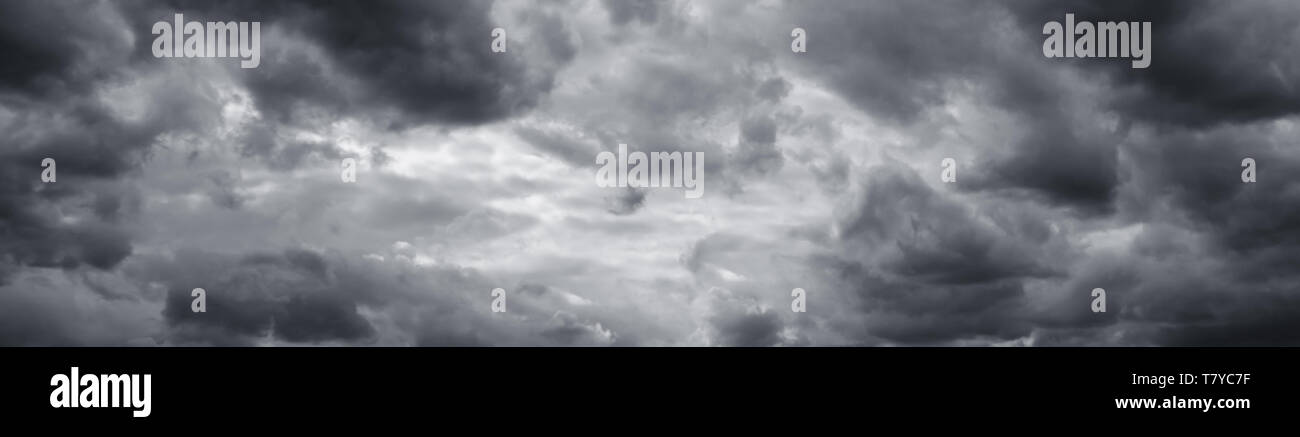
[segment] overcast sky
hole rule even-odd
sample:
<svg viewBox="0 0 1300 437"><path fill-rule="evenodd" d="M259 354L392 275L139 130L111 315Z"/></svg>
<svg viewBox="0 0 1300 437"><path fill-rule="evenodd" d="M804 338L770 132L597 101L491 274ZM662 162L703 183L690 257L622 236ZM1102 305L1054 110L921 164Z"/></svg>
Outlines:
<svg viewBox="0 0 1300 437"><path fill-rule="evenodd" d="M1300 1L805 1L703 0L94 2L0 1L0 344L7 345L1088 345L1300 345L1300 34ZM1128 59L1054 59L1043 56L1043 25L1070 12L1088 21L1151 21L1151 67L1132 69ZM154 58L152 27L180 12L187 21L259 21L262 55L258 68L241 69L237 59ZM621 144L638 151L703 152L703 197L687 199L682 188L628 189L596 185L596 156ZM359 162L355 184L340 180L342 159ZM805 28L807 53L791 52L791 30ZM495 27L507 30L507 52L490 51ZM190 311L194 288L206 289L206 313ZM793 288L806 289L806 313L791 311ZM57 182L43 183L41 160L57 161ZM1241 161L1257 161L1257 183L1243 183ZM492 313L493 288L506 290L506 313ZM1093 288L1106 290L1106 313L1092 312ZM941 181L943 158L956 161L956 183Z"/></svg>

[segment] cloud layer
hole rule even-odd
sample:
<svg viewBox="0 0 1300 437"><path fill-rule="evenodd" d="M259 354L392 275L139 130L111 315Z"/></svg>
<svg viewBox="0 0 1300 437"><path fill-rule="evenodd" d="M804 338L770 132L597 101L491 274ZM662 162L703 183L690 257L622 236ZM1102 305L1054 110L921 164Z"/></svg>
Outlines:
<svg viewBox="0 0 1300 437"><path fill-rule="evenodd" d="M1290 2L898 1L585 0L468 2L398 0L361 2L0 2L0 48L7 55L0 76L0 345L714 345L747 346L866 345L1300 345L1300 183L1296 141L1300 118L1300 7ZM1152 21L1152 66L1136 70L1124 59L1053 59L1042 56L1043 25L1068 13L1086 21ZM154 58L151 25L179 13L194 21L261 21L261 65L248 70L227 59ZM595 183L598 153L630 151L699 152L704 156L704 197L689 200L679 188L603 188ZM807 30L807 53L791 52L791 29ZM1257 183L1241 182L1242 159L1257 161ZM1107 312L1092 312L1093 288L1107 290ZM506 29L507 52L492 52L493 28ZM57 182L43 183L41 161L57 161ZM791 311L793 288L806 289L806 312ZM191 312L194 288L205 289L207 312ZM957 162L955 183L941 181L943 158ZM355 183L340 180L343 160L357 163ZM492 312L495 288L506 290L505 312Z"/></svg>

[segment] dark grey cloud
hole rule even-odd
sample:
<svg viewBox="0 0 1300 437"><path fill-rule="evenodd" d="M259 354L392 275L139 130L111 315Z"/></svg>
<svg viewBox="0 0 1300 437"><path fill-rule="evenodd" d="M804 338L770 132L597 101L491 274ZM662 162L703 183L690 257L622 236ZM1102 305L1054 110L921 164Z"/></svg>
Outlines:
<svg viewBox="0 0 1300 437"><path fill-rule="evenodd" d="M114 70L123 63L124 57L117 56L125 49L126 41L121 37L117 23L96 14L113 12L103 5L88 1L79 1L51 4L34 1L15 1L0 6L0 11L9 22L0 32L0 46L21 62L5 62L0 69L0 90L31 96L58 98L91 91L94 83L120 73ZM58 35L50 35L49 23L60 23Z"/></svg>
<svg viewBox="0 0 1300 437"><path fill-rule="evenodd" d="M0 284L20 266L74 269L84 265L99 269L110 269L133 252L128 231L118 222L122 197L132 197L132 190L116 181L128 175L146 156L154 140L165 131L192 131L200 126L207 102L188 100L163 100L137 120L125 120L111 107L88 96L105 86L126 82L135 67L128 63L129 41L113 21L111 5L87 2L43 6L36 2L12 2L0 7L0 14L17 24L0 31L0 49L24 57L23 62L6 62L0 73L0 107L7 116L0 120L0 143L5 144L0 156L0 262L10 265L0 271ZM49 184L41 180L43 159L50 158L56 161L57 181ZM65 23L67 34L53 35L41 23Z"/></svg>
<svg viewBox="0 0 1300 437"><path fill-rule="evenodd" d="M172 264L152 267L166 270L159 279L168 288L163 315L174 332L173 339L179 342L197 341L218 344L250 344L260 338L271 338L291 342L314 342L334 340L362 340L373 334L373 327L357 313L358 305L367 302L362 290L349 288L348 280L337 278L324 258L315 253L295 250L277 254L253 254L240 257L230 257L194 252L183 253ZM191 290L203 287L206 293L207 312L191 312Z"/></svg>
<svg viewBox="0 0 1300 437"><path fill-rule="evenodd" d="M1300 107L1294 84L1300 73L1300 57L1287 48L1294 44L1293 30L1300 22L1300 7L1290 2L1269 2L1155 1L1128 3L1097 1L1068 1L1064 2L1006 3L1025 27L1064 19L1066 13L1074 13L1079 21L1151 21L1153 29L1152 43L1157 49L1150 68L1132 70L1125 61L1105 62L1073 61L1077 67L1104 72L1115 81L1117 97L1107 103L1109 107L1139 120L1189 126L1256 121L1296 114Z"/></svg>
<svg viewBox="0 0 1300 437"><path fill-rule="evenodd" d="M829 2L821 7L801 7L794 3L786 5L795 15L789 19L791 27L801 27L808 31L808 52L795 55L794 62L823 79L851 102L874 115L901 122L913 121L926 107L943 103L945 81L975 73L998 61L989 57L998 51L989 24L998 20L996 4L987 3L929 2L842 1ZM788 31L785 44L777 47L789 47ZM963 10L962 14L952 14L953 10Z"/></svg>
<svg viewBox="0 0 1300 437"><path fill-rule="evenodd" d="M489 50L493 25L486 14L492 4L483 2L464 4L441 2L396 1L392 2L347 2L325 5L309 4L309 10L282 18L268 25L283 23L321 46L332 59L334 68L357 80L362 88L357 91L384 106L394 108L405 114L428 120L453 123L478 123L507 116L535 105L538 97L551 87L552 72L532 73L519 59L507 54L497 55ZM298 75L270 66L251 78L251 89L269 92L281 71L290 78ZM326 88L294 97L309 99L334 94ZM281 68L290 69L297 65L285 63ZM363 14L367 20L355 19Z"/></svg>
<svg viewBox="0 0 1300 437"><path fill-rule="evenodd" d="M671 2L656 0L604 0L603 5L607 8L610 21L616 24L623 25L634 21L646 24L653 24L658 18L660 13L660 9Z"/></svg>
<svg viewBox="0 0 1300 437"><path fill-rule="evenodd" d="M790 83L782 78L778 77L764 81L756 92L757 96L762 99L772 101L778 101L786 97L792 87Z"/></svg>
<svg viewBox="0 0 1300 437"><path fill-rule="evenodd" d="M915 123L927 117L927 112L951 103L954 89L972 87L989 103L1016 116L1027 132L1005 154L993 153L981 157L968 189L995 190L1040 197L1048 202L1092 214L1109 210L1116 184L1114 139L1101 134L1096 126L1079 126L1078 117L1070 111L1065 91L1079 88L1071 79L1053 73L1054 65L1040 54L1042 21L1035 24L1024 21L1009 28L1006 6L998 2L955 3L933 2L899 4L891 2L842 2L834 8L797 8L799 24L816 31L809 51L792 61L840 92L847 99L870 114L894 123Z"/></svg>
<svg viewBox="0 0 1300 437"><path fill-rule="evenodd" d="M608 343L614 334L585 316L570 312L552 313L545 302L556 297L546 286L525 284L512 288L508 309L521 320L503 325L493 319L511 316L488 313L492 281L473 272L455 268L419 269L341 259L336 255L292 248L278 253L257 253L235 256L185 249L172 259L143 258L131 268L132 274L167 288L163 314L166 326L161 338L168 344L248 345L268 342L302 344L386 344L394 339L380 338L376 323L400 325L414 337L408 340L421 345L474 345L541 344L570 345ZM205 288L207 312L192 312L192 288ZM475 294L484 296L476 306L463 298ZM388 314L381 317L362 315L366 311Z"/></svg>
<svg viewBox="0 0 1300 437"><path fill-rule="evenodd" d="M739 174L748 174L764 175L779 171L785 159L777 145L777 123L772 118L759 116L742 121L740 128L740 142L738 146L739 151L732 157L730 163Z"/></svg>
<svg viewBox="0 0 1300 437"><path fill-rule="evenodd" d="M772 312L739 313L732 312L715 315L711 320L714 327L719 331L718 338L722 345L748 347L771 346L782 344L782 340L779 336L782 325L778 316Z"/></svg>
<svg viewBox="0 0 1300 437"><path fill-rule="evenodd" d="M1279 35L1296 16L1286 5L1269 3L1153 2L1120 5L1112 2L1016 3L989 3L964 16L920 11L925 5L899 7L870 3L855 7L883 26L847 26L848 18L814 15L815 28L833 32L827 53L809 52L826 81L872 115L906 123L924 123L927 110L948 105L953 84L974 85L981 100L1013 115L1021 132L1011 144L984 148L974 162L966 162L958 193L984 214L1005 200L1028 212L1039 206L1062 209L1068 215L1082 213L1087 226L1140 226L1133 244L1101 261L1083 252L1044 249L1061 241L1054 232L1026 231L1013 226L973 227L960 200L942 201L922 183L880 169L865 178L864 198L845 222L846 247L895 245L897 249L846 265L843 276L859 283L865 312L907 315L887 324L867 323L864 335L909 343L928 343L985 337L994 339L1035 338L1042 344L1285 344L1292 341L1283 315L1297 286L1283 259L1294 256L1291 186L1285 177L1253 185L1240 182L1241 158L1253 157L1286 175L1296 162L1283 153L1288 130L1259 121L1289 117L1294 113L1288 58L1267 35ZM1068 11L1082 20L1152 21L1155 30L1152 68L1132 70L1126 61L1046 60L1037 51L1042 23L1063 19ZM1087 290L1105 285L1111 293L1112 314L1089 314ZM999 35L989 23L1005 23L1000 13L1008 12L1023 35ZM981 38L926 38L925 35L954 35L942 26L970 27ZM1246 16L1264 17L1260 28L1242 33ZM908 241L929 231L937 242L933 247ZM1074 297L1041 301L1030 289ZM1114 129L1084 120L1116 117ZM1194 276L1179 273L1199 263L1208 263ZM840 42L870 40L859 49ZM865 59L882 64L844 66ZM928 317L963 308L943 318ZM1251 310L1269 315L1250 319Z"/></svg>
<svg viewBox="0 0 1300 437"><path fill-rule="evenodd" d="M931 189L916 173L896 167L870 168L859 206L845 223L840 237L865 244L894 246L898 250L884 265L892 272L904 276L921 278L932 284L953 283L981 283L1009 277L1016 278L1051 274L1050 269L1038 264L1038 258L1024 251L1038 249L1052 237L1051 232L1036 226L1016 227L1014 222L989 225L975 218L963 204Z"/></svg>
<svg viewBox="0 0 1300 437"><path fill-rule="evenodd" d="M1174 2L840 1L757 3L726 1L389 2L6 2L0 5L0 51L0 175L0 345L253 345L257 344L454 345L1296 345L1300 310L1300 189L1295 148L1300 63L1293 48L1300 7L1284 1ZM189 20L262 21L261 66L152 58L150 25L180 12ZM704 152L706 197L695 200L648 189L606 189L590 185L596 154L622 144L634 151ZM1126 60L1044 58L1041 26L1069 12L1092 21L1153 21L1152 67L1134 70ZM947 156L958 160L958 181L940 182L938 161ZM363 164L356 184L338 180L343 157ZM808 290L808 313L787 311L794 287ZM808 31L808 53L789 52L792 27ZM508 53L489 51L493 27L508 29ZM495 287L507 290L509 312L493 314L489 307ZM42 158L58 161L58 183L40 182ZM189 311L193 288L208 290L206 314ZM1258 182L1241 183L1241 159L1256 159ZM1108 312L1090 311L1092 288L1107 290Z"/></svg>
<svg viewBox="0 0 1300 437"><path fill-rule="evenodd" d="M1032 326L1026 319L1031 313L1024 303L1024 282L1036 278L1048 278L1064 274L1043 263L1053 258L1049 248L1053 233L1030 220L1002 219L983 221L961 202L929 187L913 172L893 165L868 168L862 196L852 214L845 218L840 238L847 254L856 254L859 248L880 248L884 251L865 257L857 254L833 263L844 286L852 289L852 301L872 326L868 335L892 341L929 344L981 336L1006 340L1029 334Z"/></svg>
<svg viewBox="0 0 1300 437"><path fill-rule="evenodd" d="M625 215L632 214L644 206L646 199L646 193L644 189L628 187L617 194L607 198L608 210L611 214L618 215Z"/></svg>
<svg viewBox="0 0 1300 437"><path fill-rule="evenodd" d="M1080 212L1093 214L1114 211L1113 203L1119 183L1117 148L1118 136L1092 132L1078 132L1061 120L1054 122L1043 120L1030 127L1031 131L1008 152L983 158L969 174L971 183L965 187L972 190L1000 191L1009 196L1025 195L1039 198L1051 204L1068 207Z"/></svg>
<svg viewBox="0 0 1300 437"><path fill-rule="evenodd" d="M556 62L535 66L516 54L524 47L498 54L490 50L492 28L499 27L489 16L492 2L464 3L390 0L375 2L279 2L271 5L249 0L219 5L203 2L182 1L134 4L125 13L136 28L148 29L154 21L170 19L174 13L184 13L187 20L262 21L262 63L257 69L241 70L232 65L232 71L246 83L260 109L277 120L298 122L324 117L374 117L377 110L393 128L421 124L477 124L505 118L530 109L551 89L556 67L573 57L573 47L563 38L542 45ZM136 51L147 57L152 38L138 38ZM556 20L543 17L534 26L555 32Z"/></svg>
<svg viewBox="0 0 1300 437"><path fill-rule="evenodd" d="M1300 199L1296 196L1300 183L1287 176L1300 170L1300 159L1287 150L1292 147L1288 137L1268 132L1269 128L1261 126L1219 128L1208 131L1174 133L1129 149L1133 157L1134 177L1147 191L1133 194L1168 199L1200 228L1208 231L1217 248L1239 256L1285 256L1300 245L1297 235L1300 230ZM1243 184L1240 178L1244 158L1255 159L1260 177L1252 184ZM1251 263L1275 264L1262 259L1251 259ZM1224 177L1207 177L1210 173Z"/></svg>

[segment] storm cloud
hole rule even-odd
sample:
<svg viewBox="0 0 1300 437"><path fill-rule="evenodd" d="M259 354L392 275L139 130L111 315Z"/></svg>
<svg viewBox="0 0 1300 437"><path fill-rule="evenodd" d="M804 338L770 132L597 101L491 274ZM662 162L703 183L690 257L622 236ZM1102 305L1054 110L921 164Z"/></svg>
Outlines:
<svg viewBox="0 0 1300 437"><path fill-rule="evenodd" d="M1300 114L1300 5L1271 1L867 1L613 0L511 1L105 1L0 2L0 193L0 345L812 346L835 345L1193 346L1297 345L1300 334L1300 189L1298 147ZM1043 26L1069 13L1083 21L1152 22L1151 66L1133 69L1127 59L1044 57ZM178 14L190 22L260 22L260 66L246 69L229 59L154 58L152 26ZM703 155L703 198L687 198L682 187L602 187L596 183L597 156L622 144L631 152L695 152ZM795 27L806 30L806 53L790 50ZM1094 312L1092 289L1106 291L1106 312ZM193 311L194 289L205 290L205 312ZM57 180L44 180L46 158L57 162ZM505 30L505 52L493 51L496 28ZM1255 163L1255 181L1242 181L1245 159ZM794 303L796 288L805 290L802 313ZM945 160L956 163L952 180L945 180Z"/></svg>

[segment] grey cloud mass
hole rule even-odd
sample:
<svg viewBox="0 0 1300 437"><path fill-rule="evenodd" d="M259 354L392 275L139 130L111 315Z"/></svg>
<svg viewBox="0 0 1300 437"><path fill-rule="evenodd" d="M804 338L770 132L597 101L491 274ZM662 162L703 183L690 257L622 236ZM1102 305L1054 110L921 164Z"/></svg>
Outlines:
<svg viewBox="0 0 1300 437"><path fill-rule="evenodd" d="M842 345L1293 346L1300 342L1300 153L1300 32L1300 4L1275 1L905 1L883 0L235 1L0 1L0 169L0 345L812 346ZM1151 67L1133 69L1127 59L1045 58L1043 25L1069 14L1088 21L1151 21ZM151 26L177 14L189 21L260 21L260 66L242 69L236 59L155 58ZM703 154L702 198L687 198L685 187L600 187L597 154L618 151L620 143L633 152L697 152ZM791 52L791 29L807 31L807 53ZM1093 288L1107 291L1107 312L1091 311ZM791 311L794 288L806 289L806 312ZM506 52L492 51L494 28L506 29ZM945 157L957 162L955 183L941 180ZM206 290L206 312L191 311L195 288ZM1241 181L1245 158L1255 161L1256 182ZM46 157L56 161L57 181L42 180ZM493 312L496 288L505 290L504 312Z"/></svg>

